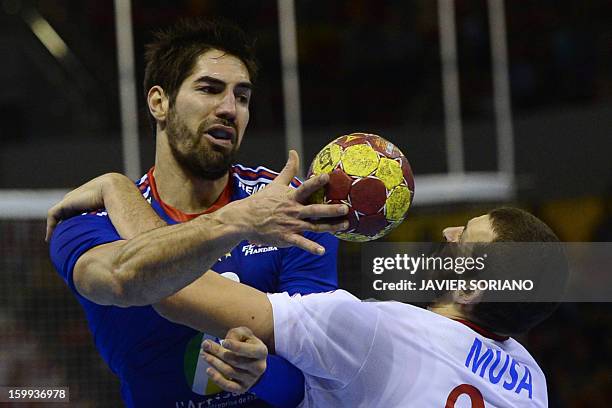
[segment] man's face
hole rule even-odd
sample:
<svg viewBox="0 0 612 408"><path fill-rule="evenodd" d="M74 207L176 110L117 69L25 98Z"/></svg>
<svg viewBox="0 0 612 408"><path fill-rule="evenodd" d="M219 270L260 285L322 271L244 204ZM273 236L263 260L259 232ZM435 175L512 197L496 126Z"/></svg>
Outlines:
<svg viewBox="0 0 612 408"><path fill-rule="evenodd" d="M453 227L447 227L442 231L443 235L447 242L463 243L470 242L492 242L496 237L491 221L490 215L486 214L481 216L473 218L467 222L465 226Z"/></svg>
<svg viewBox="0 0 612 408"><path fill-rule="evenodd" d="M212 49L199 56L190 75L182 83L175 100L169 110L166 131L172 152L177 161L195 176L210 180L215 180L225 175L234 159L243 137L249 118L249 103L251 95L251 85L248 70L241 60L220 50Z"/></svg>

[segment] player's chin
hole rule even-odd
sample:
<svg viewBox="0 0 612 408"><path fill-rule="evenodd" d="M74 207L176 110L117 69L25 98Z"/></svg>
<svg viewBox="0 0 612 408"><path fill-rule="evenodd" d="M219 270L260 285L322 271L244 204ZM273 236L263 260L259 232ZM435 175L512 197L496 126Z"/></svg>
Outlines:
<svg viewBox="0 0 612 408"><path fill-rule="evenodd" d="M210 151L205 156L200 158L199 163L199 171L200 175L207 179L211 179L212 180L220 178L226 174L229 170L233 161L234 156L230 153L226 152Z"/></svg>

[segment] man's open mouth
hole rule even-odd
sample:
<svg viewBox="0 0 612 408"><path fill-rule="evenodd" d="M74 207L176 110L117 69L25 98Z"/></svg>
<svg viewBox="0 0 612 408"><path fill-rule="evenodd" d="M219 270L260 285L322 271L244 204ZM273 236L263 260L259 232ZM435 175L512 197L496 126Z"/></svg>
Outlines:
<svg viewBox="0 0 612 408"><path fill-rule="evenodd" d="M210 128L205 132L214 138L220 140L228 140L232 141L234 138L235 132L232 128L224 126L215 126Z"/></svg>

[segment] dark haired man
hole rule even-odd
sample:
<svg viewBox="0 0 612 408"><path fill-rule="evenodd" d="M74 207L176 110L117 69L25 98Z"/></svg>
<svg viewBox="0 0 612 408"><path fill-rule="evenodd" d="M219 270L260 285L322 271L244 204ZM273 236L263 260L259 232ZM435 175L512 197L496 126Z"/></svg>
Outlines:
<svg viewBox="0 0 612 408"><path fill-rule="evenodd" d="M249 106L256 67L249 42L240 30L226 23L182 22L158 34L146 50L145 93L156 136L155 166L136 183L148 206L137 210L122 201L122 195L106 177L95 195L104 197L103 210L64 220L51 237L50 250L52 262L83 306L98 349L111 369L121 379L123 399L128 406L182 407L195 406L259 406L264 404L253 395L234 395L222 391L208 380L207 372L213 372L201 354L202 339L212 337L202 333L219 332L214 324L200 332L165 320L150 306L197 280L209 269L267 292L311 293L336 289L336 239L325 232L346 228L345 221L330 223L324 220L346 214L345 205L305 205L308 196L327 182L326 176L312 179L301 185L293 177L298 155L291 153L285 170L278 176L264 167L248 168L233 163L249 120ZM265 359L266 354L245 352L242 356L244 366L226 388L239 392L249 389L265 370L265 374L255 390L261 398L277 405L296 405L301 399L303 377L297 369L278 357ZM280 399L270 394L271 387L285 387ZM231 331L227 337L246 340L240 332ZM140 221L144 213L154 220L153 225ZM136 222L128 224L114 222L124 216Z"/></svg>
<svg viewBox="0 0 612 408"><path fill-rule="evenodd" d="M526 349L508 335L522 333L546 318L553 310L546 304L533 303L529 309L519 308L503 322L508 332L497 328L489 313L478 310L479 302L467 293L450 292L439 298L428 310L396 302L361 302L346 291L306 295L264 294L232 282L224 282L211 275L209 281L200 281L201 287L184 289L172 297L158 309L169 319L183 321L194 328L210 319L221 321L229 326L247 325L262 339L269 349L286 358L303 371L306 379L306 394L302 407L336 406L357 407L508 407L547 407L546 381L543 372ZM448 241L464 243L522 242L537 239L541 242L557 242L556 236L545 224L530 214L517 209L502 208L471 220L463 227L447 228L443 232ZM231 341L222 348L215 344L207 344L207 358L227 376L231 376L234 369L233 361L226 349L239 350L242 343ZM208 306L206 296L196 300L195 290L202 294L223 290L227 297L226 304L233 312L232 317L221 316ZM192 311L186 320L177 312L187 302ZM234 296L251 301L232 308ZM518 305L508 303L491 306L512 309ZM254 317L247 310L260 310Z"/></svg>
<svg viewBox="0 0 612 408"><path fill-rule="evenodd" d="M241 369L241 362L235 355L245 349L275 352L291 362L305 374L305 397L302 407L464 407L547 407L546 381L543 372L527 351L509 335L526 331L547 317L553 310L546 304L535 304L506 313L502 331L491 317L490 308L478 309L478 294L456 291L444 293L428 310L396 302L363 302L343 290L306 295L266 294L250 287L222 278L213 273L206 273L202 278L156 305L156 310L168 319L198 329L215 327L219 336L233 326L248 340L229 339L222 346L208 341L203 342L206 359L216 371L211 378L223 388ZM471 220L463 227L446 228L443 233L447 241L459 243L530 242L558 242L557 236L542 221L520 209L502 208ZM99 194L91 194L88 190L98 191L95 180L58 205L58 209L73 209L78 204L100 204ZM118 178L112 183L125 185L121 191L123 201L133 209L144 209L147 205L127 179ZM134 220L119 214L113 219L120 228L129 229ZM143 211L140 222L154 226L156 217ZM253 335L259 337L265 344L255 344ZM492 305L511 310L515 305Z"/></svg>

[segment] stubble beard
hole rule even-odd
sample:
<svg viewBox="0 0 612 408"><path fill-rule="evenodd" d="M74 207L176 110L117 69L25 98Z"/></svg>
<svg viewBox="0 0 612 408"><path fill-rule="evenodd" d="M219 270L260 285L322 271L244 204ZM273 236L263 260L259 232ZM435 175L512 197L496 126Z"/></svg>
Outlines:
<svg viewBox="0 0 612 408"><path fill-rule="evenodd" d="M173 156L178 163L182 167L193 176L205 180L216 180L224 176L229 170L235 159L238 147L235 139L231 150L211 144L208 140L203 137L204 130L214 124L205 121L201 124L196 133L192 132L178 116L174 109L170 109L168 116L167 127L168 142Z"/></svg>

